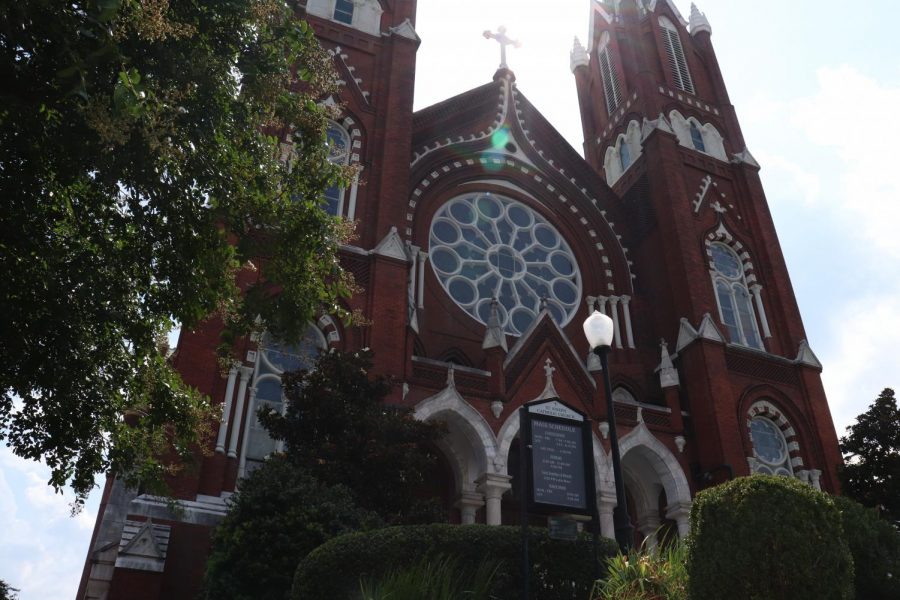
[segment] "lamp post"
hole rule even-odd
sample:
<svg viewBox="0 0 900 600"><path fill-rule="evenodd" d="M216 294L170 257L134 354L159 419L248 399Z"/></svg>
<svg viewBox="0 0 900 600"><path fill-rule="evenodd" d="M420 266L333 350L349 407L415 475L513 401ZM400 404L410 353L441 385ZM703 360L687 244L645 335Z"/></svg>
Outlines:
<svg viewBox="0 0 900 600"><path fill-rule="evenodd" d="M632 544L633 530L627 508L625 496L624 481L622 477L614 407L607 358L611 345L614 333L614 325L612 319L599 311L595 310L583 323L583 330L593 353L599 357L602 367L607 406L607 418L609 425L609 436L611 448L616 494L616 506L613 511L613 517L616 540L622 553L627 553Z"/></svg>

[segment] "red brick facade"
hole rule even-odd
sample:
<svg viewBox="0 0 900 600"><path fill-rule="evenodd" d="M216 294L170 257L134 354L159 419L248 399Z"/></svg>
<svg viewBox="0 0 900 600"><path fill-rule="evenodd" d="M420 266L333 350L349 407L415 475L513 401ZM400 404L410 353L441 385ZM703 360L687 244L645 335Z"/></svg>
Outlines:
<svg viewBox="0 0 900 600"><path fill-rule="evenodd" d="M413 407L420 418L438 418L448 423L445 481L435 483L446 495L449 518L455 522L500 522L515 514L507 504L512 441L518 429L517 407L552 394L588 414L594 423L599 501L604 534L611 536L612 487L601 373L592 361L580 325L594 307L616 316L618 332L609 360L630 510L638 531L648 536L663 522L686 532L689 500L699 489L762 465L751 436L751 419L766 419L779 429L791 474L825 490L837 491L838 445L815 358L809 347L755 162L747 150L713 50L708 24L698 12L687 23L670 2L622 2L620 10L593 1L593 40L573 51L573 71L582 113L585 160L569 146L516 87L513 73L503 69L482 86L415 113L412 104L417 46L414 0L382 1L380 37L314 14L309 0L310 18L325 47L333 51L341 80L342 124L352 141L351 161L361 167L361 186L346 191L341 214L359 221L359 239L341 253L344 264L365 290L347 306L367 314L371 325L346 328L324 316L316 325L329 345L346 350L373 347L377 370L401 380L392 400ZM178 518L153 501L108 483L78 598L193 598L201 582L210 534L240 476L247 416L255 399L257 344L245 340L231 381L220 374L213 355L219 325L213 322L197 332L182 332L175 362L187 381L228 407L222 447L175 483L185 512ZM579 290L576 308L557 320L552 312L539 312L519 335L494 331L460 307L445 288L429 254L434 219L446 202L470 193L488 193L526 207L553 226L575 257ZM731 331L714 283L713 248L738 258L748 310L732 316L738 329ZM143 532L157 543L145 556L128 547L129 536ZM611 112L607 96L612 71L619 97ZM666 51L678 43L684 56L681 64ZM662 17L674 27L679 41L674 43ZM148 519L162 528L141 528ZM739 329L748 340L731 339ZM608 70L598 57L605 50Z"/></svg>

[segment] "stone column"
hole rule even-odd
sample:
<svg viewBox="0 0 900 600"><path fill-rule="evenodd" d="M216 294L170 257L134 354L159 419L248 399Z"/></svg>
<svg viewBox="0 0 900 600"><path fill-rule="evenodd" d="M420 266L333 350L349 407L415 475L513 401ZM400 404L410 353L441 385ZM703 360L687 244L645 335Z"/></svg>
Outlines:
<svg viewBox="0 0 900 600"><path fill-rule="evenodd" d="M234 390L235 383L238 371L238 364L233 364L229 371L224 400L223 405L223 412L220 423L215 451L220 454L224 454L225 450L225 444Z"/></svg>
<svg viewBox="0 0 900 600"><path fill-rule="evenodd" d="M808 471L811 484L816 490L821 490L820 477L821 479L822 471L818 469L812 469Z"/></svg>
<svg viewBox="0 0 900 600"><path fill-rule="evenodd" d="M620 298L617 296L609 296L611 316L614 324L614 333L615 347L619 348L623 347L621 335L621 330L618 312L618 305Z"/></svg>
<svg viewBox="0 0 900 600"><path fill-rule="evenodd" d="M689 520L691 504L690 502L677 502L667 506L666 518L676 521L678 529L679 537L683 539L689 534L690 528L690 524Z"/></svg>
<svg viewBox="0 0 900 600"><path fill-rule="evenodd" d="M508 475L492 473L485 473L476 480L477 487L477 491L485 495L486 507L486 525L501 525L501 499L503 494L511 488L510 482L512 477Z"/></svg>
<svg viewBox="0 0 900 600"><path fill-rule="evenodd" d="M481 493L470 491L463 491L454 505L460 510L461 516L461 524L466 525L475 523L476 515L478 509L485 505L484 497Z"/></svg>
<svg viewBox="0 0 900 600"><path fill-rule="evenodd" d="M598 507L601 531L602 536L609 539L615 539L615 531L613 515L613 511L617 503L616 498L614 494L608 494L601 492L598 496Z"/></svg>
<svg viewBox="0 0 900 600"><path fill-rule="evenodd" d="M754 298L760 322L763 330L763 334L765 338L771 338L771 334L764 306L760 295L761 289L761 284L753 284L750 288Z"/></svg>
<svg viewBox="0 0 900 600"><path fill-rule="evenodd" d="M659 515L651 512L640 516L637 520L636 524L637 528L645 538L646 549L651 550L655 549L658 543L657 533L661 523Z"/></svg>
<svg viewBox="0 0 900 600"><path fill-rule="evenodd" d="M629 304L632 297L624 294L621 298L624 319L627 344L629 348L635 348Z"/></svg>
<svg viewBox="0 0 900 600"><path fill-rule="evenodd" d="M257 409L256 402L256 395L257 391L255 386L250 390L247 413L244 420L243 435L243 444L239 462L238 477L243 478L245 474L246 457L249 445L249 440L251 425L255 417Z"/></svg>
<svg viewBox="0 0 900 600"><path fill-rule="evenodd" d="M239 367L240 381L233 420L231 426L231 437L229 441L227 456L231 458L236 458L236 452L242 417L248 382L253 372L253 368L245 366Z"/></svg>

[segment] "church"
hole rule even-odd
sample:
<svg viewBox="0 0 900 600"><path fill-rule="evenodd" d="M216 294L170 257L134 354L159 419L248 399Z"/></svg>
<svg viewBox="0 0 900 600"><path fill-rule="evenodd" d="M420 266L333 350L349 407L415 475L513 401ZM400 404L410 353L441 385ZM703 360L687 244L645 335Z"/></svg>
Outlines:
<svg viewBox="0 0 900 600"><path fill-rule="evenodd" d="M358 223L358 238L341 250L341 262L363 289L345 305L370 319L366 326L346 326L331 315L321 313L299 347L288 348L267 337L242 341L237 362L223 375L213 354L220 333L213 327L181 334L174 362L186 381L222 405L223 413L209 457L175 483L180 510L173 514L165 502L107 482L77 599L190 599L199 591L212 533L241 479L278 447L255 420L259 406L282 407L280 375L304 365L312 351L374 348L376 370L400 381L390 401L409 407L422 420L441 420L447 427L435 480L451 523L516 524L518 408L533 401L557 398L590 417L601 533L612 538L615 500L603 371L582 332L582 321L597 309L615 323L609 366L627 502L637 540L653 544L658 530L687 535L692 497L700 490L733 477L764 473L794 477L818 489L837 492L838 443L820 376L822 366L810 349L759 175L760 167L747 147L712 46L710 22L694 5L686 19L672 0L582 0L590 7L589 37L573 46L570 61L585 137L579 154L533 106L505 62L485 84L418 111L412 110L417 52L416 0L301 0L302 9L332 58L340 81L339 114L329 126L333 161L356 166L357 178L349 188L328 190L325 203L332 214ZM511 42L502 29L491 35L504 51Z"/></svg>

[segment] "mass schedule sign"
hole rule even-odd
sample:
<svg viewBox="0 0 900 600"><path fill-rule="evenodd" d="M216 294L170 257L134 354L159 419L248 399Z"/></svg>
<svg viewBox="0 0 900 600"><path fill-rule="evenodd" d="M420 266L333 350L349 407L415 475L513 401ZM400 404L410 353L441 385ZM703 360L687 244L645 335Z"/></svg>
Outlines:
<svg viewBox="0 0 900 600"><path fill-rule="evenodd" d="M526 457L528 489L528 507L531 512L557 512L592 515L595 496L590 425L584 415L555 399L529 404L522 412L522 429L526 442Z"/></svg>
<svg viewBox="0 0 900 600"><path fill-rule="evenodd" d="M532 458L534 502L575 508L583 510L587 508L582 437L582 426L573 424L569 424L532 417Z"/></svg>

